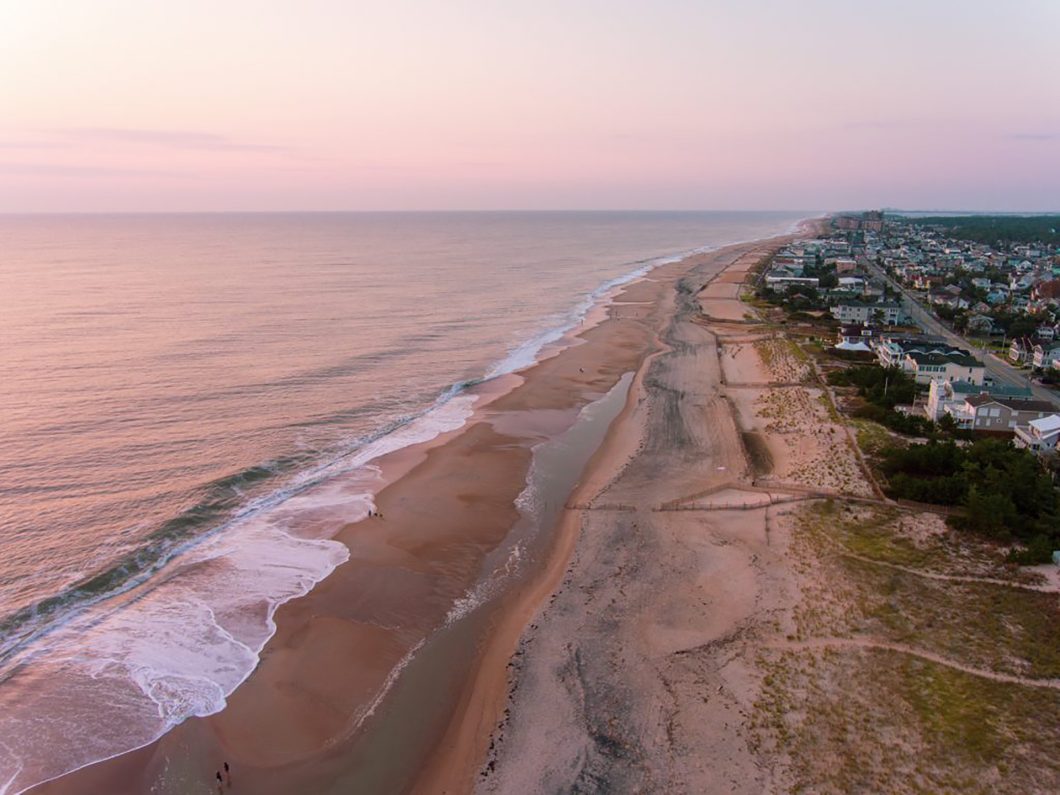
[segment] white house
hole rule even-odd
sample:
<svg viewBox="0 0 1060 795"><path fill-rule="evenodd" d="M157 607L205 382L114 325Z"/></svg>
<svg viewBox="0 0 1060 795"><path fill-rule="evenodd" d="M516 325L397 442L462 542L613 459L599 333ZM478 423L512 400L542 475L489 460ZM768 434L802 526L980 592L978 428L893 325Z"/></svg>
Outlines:
<svg viewBox="0 0 1060 795"><path fill-rule="evenodd" d="M865 281L863 277L857 276L840 276L838 279L838 288L841 290L856 292L862 292L865 287Z"/></svg>
<svg viewBox="0 0 1060 795"><path fill-rule="evenodd" d="M817 289L819 285L819 279L815 277L807 277L787 275L774 275L770 274L765 277L765 283L767 287L771 289L785 291L794 286L804 286Z"/></svg>
<svg viewBox="0 0 1060 795"><path fill-rule="evenodd" d="M1052 414L1045 417L1030 421L1026 427L1016 427L1013 442L1016 447L1028 449L1038 453L1056 452L1057 443L1060 438L1060 415Z"/></svg>
<svg viewBox="0 0 1060 795"><path fill-rule="evenodd" d="M902 317L901 308L899 304L891 302L867 303L850 301L852 302L843 302L831 307L831 315L842 323L863 323L872 321L878 318L886 325L898 325Z"/></svg>
<svg viewBox="0 0 1060 795"><path fill-rule="evenodd" d="M978 385L982 384L985 376L985 368L983 362L967 354L955 352L949 354L944 353L912 351L906 354L903 369L912 374L917 383L928 384L934 381L965 381Z"/></svg>
<svg viewBox="0 0 1060 795"><path fill-rule="evenodd" d="M1035 345L1033 348L1033 367L1040 369L1049 368L1060 359L1060 342L1044 342Z"/></svg>

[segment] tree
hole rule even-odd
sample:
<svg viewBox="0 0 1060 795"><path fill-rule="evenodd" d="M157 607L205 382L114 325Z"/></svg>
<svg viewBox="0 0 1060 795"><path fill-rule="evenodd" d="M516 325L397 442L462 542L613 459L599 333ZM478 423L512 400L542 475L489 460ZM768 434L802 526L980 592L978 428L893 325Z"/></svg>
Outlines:
<svg viewBox="0 0 1060 795"><path fill-rule="evenodd" d="M983 490L973 486L968 491L965 503L967 513L963 520L964 528L1004 542L1012 538L1012 528L1016 526L1019 519L1019 514L1013 501L1006 494Z"/></svg>

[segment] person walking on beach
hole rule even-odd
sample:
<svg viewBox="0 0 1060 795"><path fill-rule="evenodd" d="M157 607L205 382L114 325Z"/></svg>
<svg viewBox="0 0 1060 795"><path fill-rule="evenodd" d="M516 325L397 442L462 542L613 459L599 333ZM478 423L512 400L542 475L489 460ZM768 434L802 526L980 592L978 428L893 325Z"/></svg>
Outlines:
<svg viewBox="0 0 1060 795"><path fill-rule="evenodd" d="M223 793L223 781L221 772L218 770L216 774L217 785L218 793Z"/></svg>
<svg viewBox="0 0 1060 795"><path fill-rule="evenodd" d="M223 764L226 784L230 789L232 785L231 775L229 763L226 760Z"/></svg>

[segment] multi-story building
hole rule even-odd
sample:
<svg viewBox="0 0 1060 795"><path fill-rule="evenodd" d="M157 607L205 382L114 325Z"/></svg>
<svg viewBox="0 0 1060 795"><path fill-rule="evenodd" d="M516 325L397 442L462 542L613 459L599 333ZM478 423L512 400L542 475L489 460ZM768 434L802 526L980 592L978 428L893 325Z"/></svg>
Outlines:
<svg viewBox="0 0 1060 795"><path fill-rule="evenodd" d="M1040 369L1051 368L1055 362L1060 361L1060 342L1047 341L1043 340L1033 347L1032 356L1033 367Z"/></svg>
<svg viewBox="0 0 1060 795"><path fill-rule="evenodd" d="M1022 400L991 396L986 393L966 398L964 407L953 415L960 426L976 431L988 433L1013 435L1017 427L1027 426L1031 421L1041 419L1054 413L1055 409L1051 403L1039 400Z"/></svg>
<svg viewBox="0 0 1060 795"><path fill-rule="evenodd" d="M888 325L898 325L904 317L900 303L886 302L869 303L857 301L844 301L832 307L830 311L833 317L843 323L862 323L874 321L878 321Z"/></svg>
<svg viewBox="0 0 1060 795"><path fill-rule="evenodd" d="M815 290L819 287L819 279L816 277L808 277L776 274L778 275L770 274L765 277L765 286L771 289L785 292L792 287L799 286L809 287Z"/></svg>
<svg viewBox="0 0 1060 795"><path fill-rule="evenodd" d="M1000 384L975 384L968 381L959 380L955 381L931 381L925 411L928 418L935 421L942 419L946 414L953 415L962 411L967 398L982 395L986 395L1014 400L1033 400L1033 394L1030 388Z"/></svg>
<svg viewBox="0 0 1060 795"><path fill-rule="evenodd" d="M1056 452L1058 440L1060 440L1060 415L1052 414L1045 417L1030 421L1026 427L1016 427L1013 442L1016 447L1020 448L1029 449L1039 454Z"/></svg>
<svg viewBox="0 0 1060 795"><path fill-rule="evenodd" d="M913 376L917 383L928 384L934 381L965 381L975 384L982 384L985 376L985 367L983 362L965 353L942 353L913 351L906 354L903 368Z"/></svg>

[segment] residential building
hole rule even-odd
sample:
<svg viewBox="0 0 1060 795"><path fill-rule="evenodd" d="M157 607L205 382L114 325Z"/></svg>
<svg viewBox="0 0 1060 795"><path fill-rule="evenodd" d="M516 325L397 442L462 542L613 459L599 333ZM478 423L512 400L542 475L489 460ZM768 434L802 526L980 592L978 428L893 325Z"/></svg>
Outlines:
<svg viewBox="0 0 1060 795"><path fill-rule="evenodd" d="M877 320L887 325L898 325L903 317L902 310L900 304L892 302L867 303L856 301L845 301L831 307L831 314L842 323L862 323Z"/></svg>
<svg viewBox="0 0 1060 795"><path fill-rule="evenodd" d="M1039 400L1021 400L981 394L982 395L968 397L961 412L955 416L961 426L980 432L1014 435L1015 428L1028 425L1032 420L1040 419L1054 413L1055 409L1051 403Z"/></svg>
<svg viewBox="0 0 1060 795"><path fill-rule="evenodd" d="M976 384L983 384L985 369L983 362L966 353L953 353L949 354L913 351L906 354L904 369L911 373L917 383L928 385L933 381L966 381Z"/></svg>
<svg viewBox="0 0 1060 795"><path fill-rule="evenodd" d="M1053 366L1054 362L1060 360L1060 342L1053 342L1043 341L1036 344L1033 348L1032 362L1034 367L1038 369L1043 369Z"/></svg>
<svg viewBox="0 0 1060 795"><path fill-rule="evenodd" d="M841 343L845 342L851 344L861 342L869 344L878 336L879 331L877 327L870 324L848 324L840 327L837 343Z"/></svg>
<svg viewBox="0 0 1060 795"><path fill-rule="evenodd" d="M765 278L765 283L768 288L785 292L793 286L802 286L817 289L819 285L819 279L815 277L808 277L785 275L778 275L768 274Z"/></svg>
<svg viewBox="0 0 1060 795"><path fill-rule="evenodd" d="M928 418L937 421L947 414L954 415L962 411L967 398L984 394L996 397L1010 398L1016 400L1030 400L1034 397L1030 388L1000 384L974 384L968 381L959 380L955 381L931 381L925 411Z"/></svg>
<svg viewBox="0 0 1060 795"><path fill-rule="evenodd" d="M1010 343L1008 357L1013 364L1023 364L1031 361L1033 357L1033 350L1037 340L1033 338L1023 337L1014 337Z"/></svg>
<svg viewBox="0 0 1060 795"><path fill-rule="evenodd" d="M982 314L975 314L968 318L966 325L966 329L969 333L984 334L988 334L993 331L994 323L993 319L986 315Z"/></svg>
<svg viewBox="0 0 1060 795"><path fill-rule="evenodd" d="M1054 453L1057 448L1057 443L1060 438L1060 414L1051 414L1039 419L1031 420L1026 427L1016 427L1013 442L1016 447L1032 450L1037 453Z"/></svg>
<svg viewBox="0 0 1060 795"><path fill-rule="evenodd" d="M838 279L838 289L856 292L863 292L866 284L865 279L860 276L840 276Z"/></svg>

